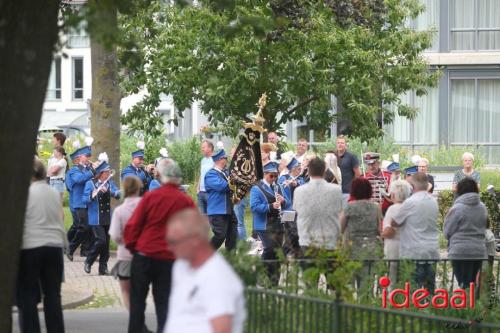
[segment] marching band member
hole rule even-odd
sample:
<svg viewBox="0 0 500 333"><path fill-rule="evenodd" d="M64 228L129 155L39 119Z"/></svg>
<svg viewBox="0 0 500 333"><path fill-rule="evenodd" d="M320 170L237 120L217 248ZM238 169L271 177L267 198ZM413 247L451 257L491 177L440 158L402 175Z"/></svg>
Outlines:
<svg viewBox="0 0 500 333"><path fill-rule="evenodd" d="M137 176L143 182L143 187L141 193L141 197L147 190L148 192L152 178L149 171L152 167L152 165L147 166L148 172L144 167L144 142L140 141L137 144L138 151L133 151L131 155L132 159L131 164L126 167L122 171L121 176L121 180L130 175Z"/></svg>
<svg viewBox="0 0 500 333"><path fill-rule="evenodd" d="M73 216L73 224L68 233L69 247L66 255L71 262L73 259L73 252L82 244L81 254L86 255L86 251L90 248L90 235L88 227L87 204L82 199L86 182L92 178L95 174L94 166L90 163L92 138L86 138L86 142L87 146L80 148L78 143L73 146L77 149L69 156L73 162L73 166L68 172L65 179L66 187L69 193L69 206Z"/></svg>
<svg viewBox="0 0 500 333"><path fill-rule="evenodd" d="M387 171L391 173L391 175L390 182L392 183L393 181L400 180L401 178L401 173L400 164L397 162L393 162L387 166Z"/></svg>
<svg viewBox="0 0 500 333"><path fill-rule="evenodd" d="M263 246L262 260L273 260L277 259L276 251L283 248L283 238L284 230L280 214L281 210L290 205L284 193L282 187L278 185L276 181L278 176L278 164L275 162L270 162L264 166L264 178L256 183L251 189L250 194L250 206L253 217L253 226L262 242ZM279 265L274 263L267 265L268 273L273 283L277 284L279 279Z"/></svg>
<svg viewBox="0 0 500 333"><path fill-rule="evenodd" d="M380 154L376 153L368 152L363 155L364 162L368 165L368 170L363 177L369 181L372 187L372 201L379 204L384 214L387 209L392 203L385 197L389 191L390 182L391 178L391 174L385 171L382 171L380 167Z"/></svg>
<svg viewBox="0 0 500 333"><path fill-rule="evenodd" d="M301 175L301 165L294 156L290 161L286 166L288 173L282 175L278 177L277 183L283 187L284 193L288 200L287 199L288 204L285 210L291 210L293 198L293 193L297 187L306 183Z"/></svg>
<svg viewBox="0 0 500 333"><path fill-rule="evenodd" d="M230 250L235 248L237 237L237 221L233 209L233 205L231 199L232 194L229 185L228 171L226 168L228 157L222 147L218 152L212 156L214 167L207 172L204 179L205 188L207 193L207 213L210 225L213 232L213 236L211 242L216 250L225 242L226 249Z"/></svg>
<svg viewBox="0 0 500 333"><path fill-rule="evenodd" d="M161 184L160 179L159 181L160 176L157 170L157 166L158 162L166 158L168 158L168 152L166 148L161 148L159 152L161 156L155 159L154 168L154 178L150 181L149 191L155 190L161 186Z"/></svg>
<svg viewBox="0 0 500 333"><path fill-rule="evenodd" d="M92 265L99 255L99 275L108 275L107 263L109 259L109 247L110 237L108 232L111 220L111 210L110 201L111 197L119 200L120 192L111 178L113 174L111 174L106 152L99 155L100 165L95 169L96 173L95 177L86 183L83 195L83 200L88 206L88 222L92 233L94 237L94 241L84 264L84 271L90 275Z"/></svg>

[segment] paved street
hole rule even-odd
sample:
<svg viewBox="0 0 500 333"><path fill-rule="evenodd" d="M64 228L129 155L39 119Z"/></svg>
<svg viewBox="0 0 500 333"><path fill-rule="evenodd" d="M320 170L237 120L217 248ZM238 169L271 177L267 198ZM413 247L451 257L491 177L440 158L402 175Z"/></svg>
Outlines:
<svg viewBox="0 0 500 333"><path fill-rule="evenodd" d="M121 299L121 294L118 281L111 276L99 276L97 271L98 265L97 263L93 265L91 274L86 274L83 270L83 264L84 258L80 257L77 250L72 263L65 256L65 281L62 286L62 300L66 330L66 332L74 333L87 332L126 332L128 323L128 313L123 306ZM147 301L147 308L146 312L147 326L151 329L156 329L156 318L154 314L154 305L150 294ZM14 313L14 332L19 332L16 313ZM114 265L116 260L113 254L109 261L109 271ZM40 323L44 329L43 311L40 311ZM42 332L46 332L43 328Z"/></svg>
<svg viewBox="0 0 500 333"><path fill-rule="evenodd" d="M127 331L128 319L128 314L124 309L113 308L109 309L98 309L76 310L64 310L65 330L68 333L95 333L99 332L114 333L123 333ZM147 311L146 316L146 321L149 329L156 329L156 319L153 313ZM17 322L17 316L14 316L14 333L19 333ZM46 332L43 323L43 312L40 315L40 321L42 325L42 332Z"/></svg>

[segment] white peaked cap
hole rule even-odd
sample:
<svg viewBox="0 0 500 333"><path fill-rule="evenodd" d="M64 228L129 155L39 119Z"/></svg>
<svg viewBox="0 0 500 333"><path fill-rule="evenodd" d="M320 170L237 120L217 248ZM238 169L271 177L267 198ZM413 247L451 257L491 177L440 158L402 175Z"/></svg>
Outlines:
<svg viewBox="0 0 500 333"><path fill-rule="evenodd" d="M86 137L85 140L86 146L91 146L94 140L92 137Z"/></svg>
<svg viewBox="0 0 500 333"><path fill-rule="evenodd" d="M164 147L160 149L159 152L162 157L167 158L168 156L168 150Z"/></svg>
<svg viewBox="0 0 500 333"><path fill-rule="evenodd" d="M98 157L98 161L103 162L109 163L109 159L107 153L105 152L101 153L100 153Z"/></svg>

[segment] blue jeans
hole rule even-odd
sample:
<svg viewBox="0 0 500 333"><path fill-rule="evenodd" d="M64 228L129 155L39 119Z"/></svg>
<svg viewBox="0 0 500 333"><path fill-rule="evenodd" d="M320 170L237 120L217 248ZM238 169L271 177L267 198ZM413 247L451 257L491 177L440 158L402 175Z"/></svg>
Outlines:
<svg viewBox="0 0 500 333"><path fill-rule="evenodd" d="M198 203L198 207L201 213L206 215L207 213L207 193L203 191L199 191L197 195Z"/></svg>
<svg viewBox="0 0 500 333"><path fill-rule="evenodd" d="M245 219L245 211L246 207L248 204L248 197L245 196L241 201L236 204L235 204L233 209L237 219L238 223L237 227L238 235L238 239L241 240L245 240L247 236L246 232Z"/></svg>

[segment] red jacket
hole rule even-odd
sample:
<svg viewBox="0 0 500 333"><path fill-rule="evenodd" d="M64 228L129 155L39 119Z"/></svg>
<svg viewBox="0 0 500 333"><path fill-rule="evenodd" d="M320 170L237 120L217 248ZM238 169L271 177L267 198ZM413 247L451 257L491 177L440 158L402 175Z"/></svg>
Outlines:
<svg viewBox="0 0 500 333"><path fill-rule="evenodd" d="M178 186L170 184L166 184L155 190L150 192L146 192L125 227L124 234L124 242L127 249L134 253L138 252L154 259L163 260L174 260L175 256L168 248L166 238L167 222L172 215L186 208L196 207L193 200L187 195L179 190Z"/></svg>

